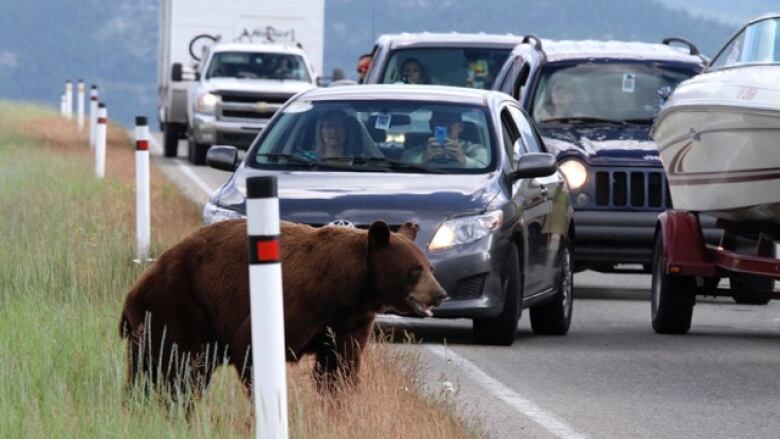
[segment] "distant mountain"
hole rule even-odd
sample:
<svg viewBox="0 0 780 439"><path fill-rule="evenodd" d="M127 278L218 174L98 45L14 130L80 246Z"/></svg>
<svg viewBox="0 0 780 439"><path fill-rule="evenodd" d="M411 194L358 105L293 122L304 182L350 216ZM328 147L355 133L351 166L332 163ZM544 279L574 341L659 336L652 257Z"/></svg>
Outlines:
<svg viewBox="0 0 780 439"><path fill-rule="evenodd" d="M157 0L36 0L4 2L0 22L3 36L0 40L0 98L34 100L57 106L66 78L74 80L80 77L101 87L102 96L109 103L109 116L129 126L135 114L156 116ZM379 34L388 32L449 31L536 34L546 38L586 38L636 40L656 42L669 35L681 36L693 40L706 54L712 54L740 24L726 21L699 12L706 11L706 0L689 0L685 4L701 4L699 8L675 9L671 0L326 0L325 59L325 76L338 66L353 78L356 59L361 53L368 52ZM726 6L741 10L743 4L753 5L764 2L745 0L740 2L712 0L723 11Z"/></svg>
<svg viewBox="0 0 780 439"><path fill-rule="evenodd" d="M740 0L737 6L734 0L687 0L683 2L676 0L655 0L660 3L673 9L684 11L698 17L702 17L716 20L726 24L737 25L741 25L752 18L769 13L780 13L780 1L776 0Z"/></svg>

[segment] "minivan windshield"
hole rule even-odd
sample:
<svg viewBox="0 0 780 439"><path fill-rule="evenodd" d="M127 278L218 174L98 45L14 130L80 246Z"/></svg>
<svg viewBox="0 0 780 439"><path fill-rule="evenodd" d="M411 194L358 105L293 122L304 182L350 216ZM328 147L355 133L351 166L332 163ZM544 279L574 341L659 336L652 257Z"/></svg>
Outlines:
<svg viewBox="0 0 780 439"><path fill-rule="evenodd" d="M259 139L259 144L252 148L247 163L249 167L283 169L358 172L472 173L483 173L495 168L494 138L485 108L471 105L431 102L379 100L341 101L310 101L298 100L287 105Z"/></svg>
<svg viewBox="0 0 780 439"><path fill-rule="evenodd" d="M398 49L391 52L381 77L380 83L433 84L446 85L482 89L490 89L497 74L510 54L511 48L466 48L440 47L433 48Z"/></svg>
<svg viewBox="0 0 780 439"><path fill-rule="evenodd" d="M656 115L662 103L662 95L667 95L681 82L699 72L693 67L674 67L657 64L638 63L588 62L574 65L548 65L543 71L533 99L532 116L539 123L576 120L607 121L631 121L650 124Z"/></svg>
<svg viewBox="0 0 780 439"><path fill-rule="evenodd" d="M212 57L205 78L230 78L253 79L292 80L311 81L302 56L293 54L258 52L226 52L215 53Z"/></svg>

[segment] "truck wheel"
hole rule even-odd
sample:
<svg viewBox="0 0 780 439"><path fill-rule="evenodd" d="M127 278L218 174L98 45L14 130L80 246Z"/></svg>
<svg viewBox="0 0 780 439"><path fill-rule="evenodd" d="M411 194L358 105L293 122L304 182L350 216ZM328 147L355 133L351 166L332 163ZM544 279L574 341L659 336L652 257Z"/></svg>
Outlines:
<svg viewBox="0 0 780 439"><path fill-rule="evenodd" d="M694 277L672 276L665 272L663 233L658 233L655 242L653 257L653 269L651 293L651 312L652 326L657 334L686 334L690 328L695 298L696 286Z"/></svg>
<svg viewBox="0 0 780 439"><path fill-rule="evenodd" d="M168 124L164 125L164 157L177 157L178 153L179 131L173 127Z"/></svg>
<svg viewBox="0 0 780 439"><path fill-rule="evenodd" d="M561 263L561 272L556 291L552 300L548 302L530 309L530 320L532 329L536 334L545 335L564 335L568 332L571 321L573 306L573 272L572 253L570 244L567 244L563 251Z"/></svg>
<svg viewBox="0 0 780 439"><path fill-rule="evenodd" d="M734 301L739 304L758 305L767 305L771 299L771 294L774 290L775 279L757 276L741 275L730 276L730 284L732 291L732 296Z"/></svg>
<svg viewBox="0 0 780 439"><path fill-rule="evenodd" d="M518 322L521 313L520 302L523 293L522 289L523 284L519 254L517 246L512 244L507 259L507 272L505 282L505 301L503 310L497 317L473 319L473 333L478 344L511 346L516 338Z"/></svg>
<svg viewBox="0 0 780 439"><path fill-rule="evenodd" d="M188 143L188 160L195 165L206 165L206 154L211 145L199 143L190 140Z"/></svg>

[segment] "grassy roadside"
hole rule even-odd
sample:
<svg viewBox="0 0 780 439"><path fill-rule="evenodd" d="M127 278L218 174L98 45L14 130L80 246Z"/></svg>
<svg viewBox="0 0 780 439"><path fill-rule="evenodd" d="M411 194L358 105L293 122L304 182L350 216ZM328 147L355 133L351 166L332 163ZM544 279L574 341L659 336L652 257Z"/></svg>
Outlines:
<svg viewBox="0 0 780 439"><path fill-rule="evenodd" d="M95 180L85 136L78 134L74 125L41 108L0 102L0 227L0 369L0 437L246 437L252 434L251 407L231 369L223 368L188 422L180 414L167 412L160 405L127 400L124 393L124 347L116 332L123 298L142 268L130 262L134 256L134 226L133 149L123 130L110 129L105 182ZM445 398L421 394L420 361L412 354L398 352L381 343L372 343L366 354L361 384L355 393L336 403L322 399L312 388L309 361L288 368L291 438L438 437L478 437L482 432L476 422L457 420ZM152 254L157 254L199 226L199 209L188 201L152 167Z"/></svg>

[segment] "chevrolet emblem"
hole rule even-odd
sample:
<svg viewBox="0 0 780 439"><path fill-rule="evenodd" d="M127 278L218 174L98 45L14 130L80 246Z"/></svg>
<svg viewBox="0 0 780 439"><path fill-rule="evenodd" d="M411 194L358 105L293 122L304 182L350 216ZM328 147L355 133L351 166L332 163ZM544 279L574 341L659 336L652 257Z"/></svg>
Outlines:
<svg viewBox="0 0 780 439"><path fill-rule="evenodd" d="M255 111L258 113L265 113L269 111L269 107L267 102L263 101L259 102L257 102L255 106Z"/></svg>

